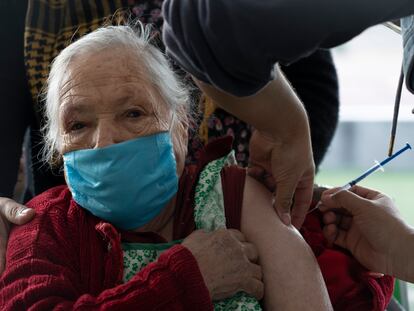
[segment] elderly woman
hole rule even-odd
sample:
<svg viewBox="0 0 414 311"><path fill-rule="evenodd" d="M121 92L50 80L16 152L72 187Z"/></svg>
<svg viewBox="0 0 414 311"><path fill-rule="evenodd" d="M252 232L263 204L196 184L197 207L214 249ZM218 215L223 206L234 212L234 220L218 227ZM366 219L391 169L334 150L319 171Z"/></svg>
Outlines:
<svg viewBox="0 0 414 311"><path fill-rule="evenodd" d="M47 124L45 130L46 145L45 156L53 163L63 160L65 177L68 185L54 188L34 198L28 205L37 210L33 222L14 228L11 232L7 254L6 268L0 283L0 309L133 309L200 310L213 308L232 310L259 310L260 287L262 276L259 266L249 263L243 273L225 277L227 284L219 281L224 278L214 266L207 272L205 263L216 256L214 250L225 244L194 243L194 236L207 240L208 235L196 229L211 231L227 228L239 229L257 248L264 279L264 304L267 309L296 310L330 310L331 306L319 267L310 249L295 229L283 225L272 208L272 195L261 185L247 177L244 170L232 165L231 140L223 139L207 146L197 165L185 167L187 139L186 107L188 100L187 93L174 76L162 54L148 43L144 30L138 36L130 26L100 28L69 46L54 61L49 78L46 101ZM235 230L244 251L232 252L228 256L249 258L252 262L258 256ZM206 247L210 257L196 260L201 246ZM240 278L246 280L236 295L234 289ZM312 283L312 291L307 290Z"/></svg>

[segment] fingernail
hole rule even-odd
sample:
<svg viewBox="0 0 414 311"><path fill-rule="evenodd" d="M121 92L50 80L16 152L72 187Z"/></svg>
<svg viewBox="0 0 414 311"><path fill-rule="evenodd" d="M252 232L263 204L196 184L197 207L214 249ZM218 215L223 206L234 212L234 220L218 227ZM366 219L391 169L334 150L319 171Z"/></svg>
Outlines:
<svg viewBox="0 0 414 311"><path fill-rule="evenodd" d="M380 278L384 277L384 274L383 273L369 272L368 271L368 275L374 278Z"/></svg>
<svg viewBox="0 0 414 311"><path fill-rule="evenodd" d="M319 209L322 203L321 202L320 200L314 207L307 212L307 214L309 214L313 212L314 211Z"/></svg>
<svg viewBox="0 0 414 311"><path fill-rule="evenodd" d="M329 196L330 199L335 200L336 196L338 193L339 192L336 192L332 194Z"/></svg>
<svg viewBox="0 0 414 311"><path fill-rule="evenodd" d="M332 194L331 193L330 198L335 199L336 196L340 193L347 191L350 188L346 188L345 186L340 188Z"/></svg>
<svg viewBox="0 0 414 311"><path fill-rule="evenodd" d="M287 226L291 225L291 219L290 214L286 213L284 215L283 213L281 219L283 223Z"/></svg>
<svg viewBox="0 0 414 311"><path fill-rule="evenodd" d="M30 210L28 209L21 209L19 212L19 216L27 216L25 215L29 214Z"/></svg>

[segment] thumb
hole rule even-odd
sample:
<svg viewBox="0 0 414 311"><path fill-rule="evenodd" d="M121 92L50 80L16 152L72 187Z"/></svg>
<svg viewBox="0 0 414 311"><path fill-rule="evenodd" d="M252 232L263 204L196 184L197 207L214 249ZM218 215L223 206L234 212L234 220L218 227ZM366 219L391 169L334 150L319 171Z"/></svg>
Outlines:
<svg viewBox="0 0 414 311"><path fill-rule="evenodd" d="M334 241L334 244L350 251L352 251L348 248L347 237L347 232L344 230L339 230L336 237Z"/></svg>
<svg viewBox="0 0 414 311"><path fill-rule="evenodd" d="M279 216L283 223L287 226L291 224L291 218L290 213L292 204L292 200L294 193L295 189L295 185L289 183L283 182L285 183L279 183L276 185L275 204L275 208Z"/></svg>
<svg viewBox="0 0 414 311"><path fill-rule="evenodd" d="M17 225L21 225L26 223L33 218L35 214L35 210L29 208L10 199L3 198L0 201L0 214L9 222Z"/></svg>
<svg viewBox="0 0 414 311"><path fill-rule="evenodd" d="M361 209L365 206L366 199L365 199L350 191L346 190L343 190L336 193L331 196L332 200L338 204L338 205L346 210L352 215L354 216L358 214Z"/></svg>
<svg viewBox="0 0 414 311"><path fill-rule="evenodd" d="M22 205L19 205L17 208L17 213L15 217L10 219L10 223L11 222L16 225L21 225L25 224L31 220L32 220L35 215L35 210Z"/></svg>

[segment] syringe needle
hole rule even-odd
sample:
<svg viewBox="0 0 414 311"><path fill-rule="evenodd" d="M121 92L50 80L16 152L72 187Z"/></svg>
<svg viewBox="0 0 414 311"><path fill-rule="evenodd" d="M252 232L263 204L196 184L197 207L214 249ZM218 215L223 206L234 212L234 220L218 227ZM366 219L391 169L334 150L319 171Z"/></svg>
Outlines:
<svg viewBox="0 0 414 311"><path fill-rule="evenodd" d="M392 155L388 157L379 163L378 163L370 168L362 174L345 185L338 189L337 193L341 191L350 189L351 188L358 183L379 169L383 168L385 165L406 151L412 149L410 145L411 144L406 143L405 147L402 148L398 151ZM318 202L314 208L309 211L308 210L308 214L315 210L319 208L320 202Z"/></svg>

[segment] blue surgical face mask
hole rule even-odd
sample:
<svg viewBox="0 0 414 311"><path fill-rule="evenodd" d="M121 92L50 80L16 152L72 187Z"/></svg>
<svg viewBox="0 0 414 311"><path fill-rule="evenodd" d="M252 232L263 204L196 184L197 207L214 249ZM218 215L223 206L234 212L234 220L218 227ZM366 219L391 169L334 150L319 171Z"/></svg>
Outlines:
<svg viewBox="0 0 414 311"><path fill-rule="evenodd" d="M64 164L67 182L75 201L94 215L109 222L122 229L129 230L138 228L148 223L158 215L177 192L178 186L178 180L176 170L176 163L171 139L168 131L153 135L139 138L97 149L88 149L69 152L64 155Z"/></svg>

